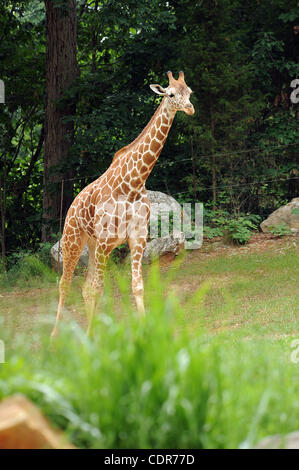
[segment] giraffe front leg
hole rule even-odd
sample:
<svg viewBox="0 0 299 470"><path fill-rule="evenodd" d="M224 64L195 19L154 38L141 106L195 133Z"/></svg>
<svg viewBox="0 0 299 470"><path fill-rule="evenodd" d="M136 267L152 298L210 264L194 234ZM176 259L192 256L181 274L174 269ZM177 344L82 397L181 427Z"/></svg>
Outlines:
<svg viewBox="0 0 299 470"><path fill-rule="evenodd" d="M89 323L89 319L91 314L92 308L93 289L92 285L95 273L95 252L96 244L93 240L89 240L88 243L89 257L88 264L88 268L85 279L82 286L82 294L84 301L88 325Z"/></svg>
<svg viewBox="0 0 299 470"><path fill-rule="evenodd" d="M83 248L84 242L84 237L79 238L78 239L76 244L68 245L64 241L62 250L63 254L63 273L59 285L59 301L55 324L51 334L51 339L53 339L57 336L58 332L58 326L61 319L65 300L70 289L70 285L74 270L76 266Z"/></svg>
<svg viewBox="0 0 299 470"><path fill-rule="evenodd" d="M87 335L92 337L94 328L94 318L98 302L103 293L104 287L104 277L107 264L111 251L105 250L101 245L97 245L94 256L94 272L92 283L88 282L87 288L88 290L86 291L89 298L84 297L87 309L87 316L88 320Z"/></svg>
<svg viewBox="0 0 299 470"><path fill-rule="evenodd" d="M53 340L58 334L58 326L60 321L61 321L64 304L69 291L70 285L71 280L63 276L62 276L59 283L59 301L58 306L55 323L54 327L51 334L51 340Z"/></svg>
<svg viewBox="0 0 299 470"><path fill-rule="evenodd" d="M142 259L146 244L146 239L144 238L129 239L129 243L131 254L132 283L132 289L136 304L138 312L140 316L144 316L145 312L143 296L144 290L143 284L142 269Z"/></svg>

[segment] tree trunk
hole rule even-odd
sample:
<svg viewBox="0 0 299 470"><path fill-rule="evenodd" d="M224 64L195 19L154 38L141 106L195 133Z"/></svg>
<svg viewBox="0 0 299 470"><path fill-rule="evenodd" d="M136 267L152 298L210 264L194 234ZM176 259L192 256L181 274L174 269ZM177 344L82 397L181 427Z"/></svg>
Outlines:
<svg viewBox="0 0 299 470"><path fill-rule="evenodd" d="M50 239L53 224L58 223L60 208L60 197L61 179L67 180L73 176L71 165L67 160L68 155L73 142L74 134L74 122L63 122L64 118L75 114L75 98L63 99L63 105L58 103L79 73L76 57L76 0L64 0L63 4L58 4L53 0L45 0L46 14L47 51L46 58L46 104L45 127L44 178L42 242ZM73 181L66 181L65 186L63 206L63 217L67 210L73 199Z"/></svg>

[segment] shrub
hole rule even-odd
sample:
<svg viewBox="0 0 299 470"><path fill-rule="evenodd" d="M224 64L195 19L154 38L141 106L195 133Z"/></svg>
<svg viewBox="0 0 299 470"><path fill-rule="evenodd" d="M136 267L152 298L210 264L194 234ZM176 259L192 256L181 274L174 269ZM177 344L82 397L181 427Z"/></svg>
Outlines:
<svg viewBox="0 0 299 470"><path fill-rule="evenodd" d="M252 231L257 229L261 219L258 215L252 214L242 214L234 218L226 211L219 209L213 210L205 210L205 216L204 235L208 238L212 238L216 236L223 236L227 242L239 245L245 244L249 241Z"/></svg>
<svg viewBox="0 0 299 470"><path fill-rule="evenodd" d="M253 222L251 218L242 216L238 217L239 218L228 220L224 226L224 236L227 242L239 245L247 244L251 236L252 230L257 230L257 225Z"/></svg>
<svg viewBox="0 0 299 470"><path fill-rule="evenodd" d="M7 277L2 276L1 284L7 286L11 287L18 284L24 285L24 283L29 284L34 284L37 279L47 282L54 282L56 278L56 274L51 269L48 262L45 264L40 258L38 253L34 254L29 251L18 251L13 256L13 260L10 256L9 262L10 268L7 273ZM43 256L47 259L43 252Z"/></svg>
<svg viewBox="0 0 299 470"><path fill-rule="evenodd" d="M283 223L273 226L269 228L270 233L271 233L276 237L281 237L292 234L292 232L287 224L283 222Z"/></svg>
<svg viewBox="0 0 299 470"><path fill-rule="evenodd" d="M53 243L47 242L43 243L40 243L39 246L38 251L37 249L36 255L41 262L45 265L49 267L51 267L51 263L50 252L53 245Z"/></svg>
<svg viewBox="0 0 299 470"><path fill-rule="evenodd" d="M216 227L204 226L203 229L203 233L204 237L209 238L207 239L212 239L216 237L222 237L223 235L223 231L220 227Z"/></svg>

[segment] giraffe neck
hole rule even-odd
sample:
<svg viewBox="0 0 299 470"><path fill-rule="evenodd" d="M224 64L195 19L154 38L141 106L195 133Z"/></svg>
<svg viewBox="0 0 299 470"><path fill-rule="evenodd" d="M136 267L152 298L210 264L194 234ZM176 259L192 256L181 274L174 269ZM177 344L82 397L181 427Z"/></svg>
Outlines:
<svg viewBox="0 0 299 470"><path fill-rule="evenodd" d="M175 110L169 110L166 104L166 98L164 98L146 127L137 138L129 146L125 147L125 153L121 159L121 181L120 188L124 194L132 194L140 192L143 188L147 179L151 172L161 152L166 140L176 112Z"/></svg>

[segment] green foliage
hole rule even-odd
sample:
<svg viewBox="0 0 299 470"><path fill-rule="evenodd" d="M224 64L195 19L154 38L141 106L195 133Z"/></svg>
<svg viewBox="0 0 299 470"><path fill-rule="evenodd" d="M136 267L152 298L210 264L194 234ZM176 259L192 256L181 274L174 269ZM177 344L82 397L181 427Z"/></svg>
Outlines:
<svg viewBox="0 0 299 470"><path fill-rule="evenodd" d="M66 431L70 439L81 448L228 448L251 447L262 437L270 434L285 433L298 428L297 376L285 350L291 352L289 342L280 343L267 340L228 341L224 334L211 338L200 326L186 323L186 309L169 290L153 266L147 287L151 292L147 316L141 321L130 307L131 303L126 291L127 279L118 279L122 297L116 301L123 306L124 317L116 319L111 297L104 299L103 310L98 319L94 339L89 339L77 324L64 325L54 346L50 349L49 340L37 327L34 336L34 355L27 335L15 332L10 338L7 328L3 338L7 345L6 364L0 368L0 399L17 392L25 394L39 406L55 424ZM189 301L199 315L204 314L204 300L206 295L215 295L207 286L203 286ZM9 347L12 336L14 347Z"/></svg>
<svg viewBox="0 0 299 470"><path fill-rule="evenodd" d="M78 59L81 75L61 99L62 106L66 97L76 98L76 114L66 118L75 122L75 142L67 159L56 169L59 179L70 169L77 178L73 189L74 195L107 169L116 150L134 139L147 123L159 101L150 91L149 83L167 84L166 71L184 69L187 82L194 91L192 98L196 112L192 118L178 113L164 149L147 182L147 188L181 196L181 202L199 200L208 205L212 199L212 173L216 179L216 206L229 214L254 213L264 217L298 193L298 188L289 189L290 171L297 170L297 106L289 102L290 82L298 73L298 57L297 38L292 32L298 13L297 1L273 0L243 2L236 0L195 2L188 0L183 2L135 1L106 0L99 3L78 1ZM38 152L44 118L45 86L45 3L38 0L4 1L0 5L0 77L6 84L6 104L0 106L0 179L6 182L6 248L9 253L19 248L36 250L40 241L42 220L43 170L43 149ZM53 232L58 230L58 220L52 220ZM57 5L65 5L65 0L57 0Z"/></svg>
<svg viewBox="0 0 299 470"><path fill-rule="evenodd" d="M248 242L253 231L258 230L258 225L261 221L260 216L253 214L241 214L235 217L233 217L226 211L222 209L218 209L214 210L210 209L205 209L205 216L204 235L208 238L213 238L219 236L224 236L225 240L230 243L243 245Z"/></svg>
<svg viewBox="0 0 299 470"><path fill-rule="evenodd" d="M52 282L56 278L56 274L50 269L48 265L43 263L39 257L33 254L19 252L15 257L17 260L13 267L8 271L7 275L7 279L4 280L5 284L12 285L19 285L30 283L31 279L36 279L40 281Z"/></svg>
<svg viewBox="0 0 299 470"><path fill-rule="evenodd" d="M127 257L130 251L129 248L128 243L125 243L120 245L113 250L111 254L111 259L112 257L113 262L118 264L124 262L124 261Z"/></svg>
<svg viewBox="0 0 299 470"><path fill-rule="evenodd" d="M47 278L47 275L51 281L53 277L45 266L36 256L32 255L28 255L23 258L21 265L18 264L16 268L17 272L18 279L21 279L26 281L32 278L37 278L35 277L43 278Z"/></svg>
<svg viewBox="0 0 299 470"><path fill-rule="evenodd" d="M208 203L204 208L204 225L214 226L219 227L223 227L227 221L229 217L229 213L228 211L221 208L217 208L213 209L209 208L209 207Z"/></svg>
<svg viewBox="0 0 299 470"><path fill-rule="evenodd" d="M271 74L275 71L279 71L285 67L285 61L283 56L284 42L276 39L274 33L270 32L264 32L259 35L252 52L252 56L256 67L257 79L259 80L267 94L271 95L272 81Z"/></svg>
<svg viewBox="0 0 299 470"><path fill-rule="evenodd" d="M223 229L219 228L221 227L216 227L204 226L203 231L204 237L209 238L207 239L212 239L216 237L222 237L223 235Z"/></svg>
<svg viewBox="0 0 299 470"><path fill-rule="evenodd" d="M29 250L24 250L20 249L10 255L7 259L7 276L2 275L1 278L0 285L7 286L18 286L35 284L36 282L46 283L53 282L56 278L56 274L52 271L50 261L50 250L52 245L49 243L43 243L35 253Z"/></svg>
<svg viewBox="0 0 299 470"><path fill-rule="evenodd" d="M291 9L285 13L282 13L279 17L282 21L286 23L288 22L292 22L298 19L299 17L299 7L297 4L297 6Z"/></svg>
<svg viewBox="0 0 299 470"><path fill-rule="evenodd" d="M257 229L257 225L252 219L252 218L241 216L237 218L229 220L224 226L224 235L226 240L234 244L238 244L242 245L247 243L251 237L252 231Z"/></svg>
<svg viewBox="0 0 299 470"><path fill-rule="evenodd" d="M52 243L48 242L44 242L46 243L40 243L39 246L38 250L36 251L36 255L41 262L45 265L49 267L51 267L51 264L50 251L52 247Z"/></svg>
<svg viewBox="0 0 299 470"><path fill-rule="evenodd" d="M283 222L284 223L279 224L275 226L270 227L269 230L275 237L282 237L288 235L290 235L294 232L292 232L287 224Z"/></svg>
<svg viewBox="0 0 299 470"><path fill-rule="evenodd" d="M298 73L298 47L292 28L296 23L298 9L296 0L253 0L249 2L234 0L195 2L190 0L162 2L157 0L85 2L78 3L78 61L82 75L65 94L76 98L77 112L66 119L75 120L76 134L71 154L58 170L58 177L69 167L78 178L73 189L76 193L107 168L115 151L135 138L148 121L159 101L151 94L148 84L157 82L166 85L166 71L184 69L187 83L194 91L192 98L196 111L193 118L178 114L161 156L148 181L147 187L179 196L181 202L198 199L206 204L205 236L210 237L224 233L233 242L244 244L260 221L248 212L264 216L298 194L298 186L290 187L288 178L298 170L297 106L289 103L289 83ZM116 321L110 295L104 298L104 313L98 321L95 341L88 340L78 326L63 328L55 350L49 350L47 339L38 333L33 355L27 336L13 332L13 348L9 348L7 364L0 368L0 396L22 391L37 402L56 424L66 429L76 444L83 447L227 447L250 446L262 436L298 430L298 387L294 366L285 355L285 342L281 346L268 341L226 341L225 335L211 340L197 324L185 328L186 304L183 308L159 277L153 271L148 314L143 323L136 319L126 292L127 278L119 283L123 317ZM41 229L43 184L43 150L38 151L44 122L45 82L45 3L39 0L3 1L0 6L0 77L6 85L6 104L0 106L0 168L2 197L6 187L6 244L8 255L8 277L0 282L10 287L55 282L56 275L48 265L49 245L39 246ZM193 297L194 315L218 319L229 309L235 318L222 318L224 327L239 315L247 298L256 297L259 286L244 276L257 277L260 258L242 264L239 259L215 262L210 268L222 276L228 269L239 274L226 308L224 300L231 293L220 289L207 293L216 303L207 316L202 303L204 289ZM290 284L290 255L284 262L272 257L264 264L279 271L280 291ZM262 272L259 287L273 297L273 279ZM298 310L295 302L282 304L275 325L289 312ZM260 305L246 312L246 318L264 313L265 303L263 298ZM277 299L267 303L267 316L272 318L277 310ZM194 273L206 276L207 267L195 264ZM212 173L216 179L216 201L212 202ZM264 327L266 337L270 329L268 322ZM0 333L9 339L9 330ZM44 312L49 313L48 297Z"/></svg>

